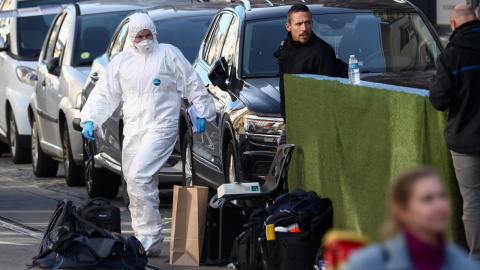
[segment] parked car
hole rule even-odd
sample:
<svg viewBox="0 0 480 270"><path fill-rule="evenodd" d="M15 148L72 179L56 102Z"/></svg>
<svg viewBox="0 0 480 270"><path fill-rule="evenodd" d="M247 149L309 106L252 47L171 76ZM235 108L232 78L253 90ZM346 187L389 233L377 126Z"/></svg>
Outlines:
<svg viewBox="0 0 480 270"><path fill-rule="evenodd" d="M74 130L72 126L72 119L79 116L82 97L81 99L82 88L89 74L93 59L103 53L115 31L119 22L134 10L151 6L150 1L143 2L139 1L90 1L66 5L56 17L48 32L38 60L37 81L29 104L28 111L32 132L31 147L33 173L38 177L54 176L57 172L58 161L64 161L66 183L70 186L80 185L84 184L83 171L83 161L82 138L81 133Z"/></svg>
<svg viewBox="0 0 480 270"><path fill-rule="evenodd" d="M94 130L95 141L84 140L84 172L87 191L90 197L104 196L108 197L118 192L118 183L105 179L115 179L122 174L121 165L121 150L123 134L123 122L122 103L100 129ZM141 11L148 13L155 23L157 30L157 42L171 44L179 48L184 55L190 62L194 61L201 42L213 18L218 10L226 6L226 3L209 3L199 4L161 6ZM115 34L110 43L106 52L94 61L90 75L85 84L83 92L84 103L95 86L96 82L102 74L112 58L124 50L131 47L132 43L127 37L130 15L120 23ZM167 187L182 182L182 166L180 148L178 140L175 149L167 163L159 173L160 187ZM127 205L129 201L126 191L125 181L122 181L124 201Z"/></svg>
<svg viewBox="0 0 480 270"><path fill-rule="evenodd" d="M192 172L192 183L216 188L225 182L244 181L263 181L268 172L276 150L277 142L283 123L280 113L280 97L277 59L273 55L287 33L285 26L287 13L291 6L278 1L252 2L242 1L230 5L219 12L214 19L201 45L197 59L194 65L214 99L217 111L216 120L207 124L205 133L192 134L188 124L188 117L183 109L180 124L180 134L183 148L184 166L193 165L183 170ZM354 54L361 63L362 80L366 80L428 89L427 79L435 70L435 59L443 48L433 28L423 14L409 2L389 0L367 1L354 0L348 1L318 0L309 5L314 21L313 31L332 46L340 59L347 63L350 54ZM297 1L288 1L292 4Z"/></svg>
<svg viewBox="0 0 480 270"><path fill-rule="evenodd" d="M0 13L3 13L0 19L0 133L0 141L6 145L2 148L9 149L13 163L25 163L31 160L30 146L31 128L28 121L27 109L35 80L38 58L46 34L51 23L63 4L74 2L74 0L31 0L27 1L17 0L2 0L0 4ZM34 15L33 7L41 9L42 13ZM16 17L19 10L21 12L20 16ZM10 11L10 17L5 16Z"/></svg>

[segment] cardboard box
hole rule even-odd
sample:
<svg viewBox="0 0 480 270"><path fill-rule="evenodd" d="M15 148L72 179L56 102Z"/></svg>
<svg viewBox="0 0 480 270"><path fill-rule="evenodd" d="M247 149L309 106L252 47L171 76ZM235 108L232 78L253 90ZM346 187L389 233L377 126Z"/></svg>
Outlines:
<svg viewBox="0 0 480 270"><path fill-rule="evenodd" d="M238 194L260 193L260 187L258 182L253 182L251 183L230 183L221 185L217 190L219 199L225 195Z"/></svg>

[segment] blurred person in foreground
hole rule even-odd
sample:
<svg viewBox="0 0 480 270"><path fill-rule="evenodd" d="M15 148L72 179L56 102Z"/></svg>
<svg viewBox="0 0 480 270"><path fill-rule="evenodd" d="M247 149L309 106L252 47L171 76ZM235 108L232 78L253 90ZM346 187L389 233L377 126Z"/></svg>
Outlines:
<svg viewBox="0 0 480 270"><path fill-rule="evenodd" d="M433 170L426 168L417 168L400 175L393 183L390 194L391 202L391 218L385 228L385 235L391 237L383 243L371 245L352 253L343 270L349 270L406 269L429 270L471 270L480 269L476 262L468 257L467 252L454 244L448 243L446 237L451 211L445 188L438 174Z"/></svg>
<svg viewBox="0 0 480 270"><path fill-rule="evenodd" d="M463 200L463 222L471 256L480 262L480 93L479 89L480 81L480 23L470 5L458 5L451 13L450 19L452 32L449 43L446 48L438 57L436 64L437 69L436 76L430 79L430 87L429 98L432 105L435 109L442 111L448 110L447 122L444 134L446 145L451 150L452 159Z"/></svg>
<svg viewBox="0 0 480 270"><path fill-rule="evenodd" d="M144 247L148 257L156 257L161 255L161 247L164 237L162 233L162 220L159 208L159 180L156 174L163 166L171 155L177 138L182 94L195 106L197 113L197 133L203 132L206 121L212 121L215 117L215 108L213 100L193 67L176 47L166 44L158 44L155 24L148 14L139 13L131 16L127 36L133 44L133 48L126 49L113 58L97 83L81 112L83 135L86 139L93 140L93 130L100 128L123 100L124 130L123 131L122 170L127 186L127 190L130 200L129 208L132 220L132 227L136 236Z"/></svg>

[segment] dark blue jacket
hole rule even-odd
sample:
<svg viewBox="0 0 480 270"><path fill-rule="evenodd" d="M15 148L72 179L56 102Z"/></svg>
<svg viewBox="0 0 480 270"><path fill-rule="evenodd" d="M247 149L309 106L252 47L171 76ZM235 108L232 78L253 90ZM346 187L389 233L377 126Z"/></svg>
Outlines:
<svg viewBox="0 0 480 270"><path fill-rule="evenodd" d="M476 20L464 24L457 28L451 35L450 42L446 48L439 56L437 60L437 67L436 78L430 81L430 103L438 110L443 111L448 109L448 115L447 124L444 133L446 144L449 149L459 153L468 154L476 154L480 153L480 21Z"/></svg>

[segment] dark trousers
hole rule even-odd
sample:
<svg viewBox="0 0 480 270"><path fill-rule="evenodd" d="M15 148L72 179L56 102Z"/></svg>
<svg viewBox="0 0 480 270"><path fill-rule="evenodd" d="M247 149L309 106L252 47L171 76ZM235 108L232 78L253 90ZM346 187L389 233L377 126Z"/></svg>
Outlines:
<svg viewBox="0 0 480 270"><path fill-rule="evenodd" d="M463 221L466 234L466 238L470 249L470 255L480 263L480 154L462 154L451 151L454 166L461 194L463 198Z"/></svg>

